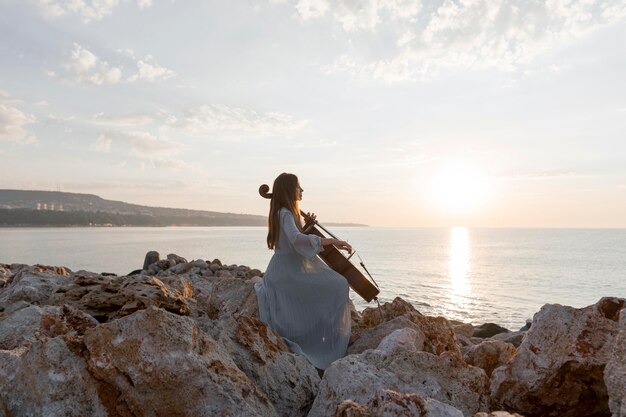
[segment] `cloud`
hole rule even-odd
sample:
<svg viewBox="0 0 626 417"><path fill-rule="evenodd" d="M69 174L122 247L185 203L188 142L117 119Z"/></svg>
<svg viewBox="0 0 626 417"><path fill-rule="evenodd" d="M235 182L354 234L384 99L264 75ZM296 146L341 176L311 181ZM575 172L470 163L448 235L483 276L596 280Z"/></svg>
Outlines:
<svg viewBox="0 0 626 417"><path fill-rule="evenodd" d="M137 60L137 72L128 78L128 81L133 82L138 80L141 81L153 82L168 79L175 75L174 71L158 65L154 60L152 56L148 56L143 60Z"/></svg>
<svg viewBox="0 0 626 417"><path fill-rule="evenodd" d="M167 123L169 127L183 130L188 133L197 136L208 136L226 139L233 139L281 136L292 136L305 125L307 121L295 121L292 116L276 112L258 112L254 110L215 104L211 104L187 109L180 120L174 117L170 117Z"/></svg>
<svg viewBox="0 0 626 417"><path fill-rule="evenodd" d="M53 20L64 16L71 15L77 16L85 23L95 20L100 20L105 17L111 15L114 10L119 6L122 1L118 0L39 0L39 6L44 16L49 19ZM152 0L137 0L136 2L140 9L149 8L152 4Z"/></svg>
<svg viewBox="0 0 626 417"><path fill-rule="evenodd" d="M292 4L300 20L329 19L339 25L347 36L363 35L377 37L380 42L392 42L393 53L385 56L376 56L373 50L365 50L342 56L322 69L327 73L349 73L352 77L378 79L389 81L416 80L427 78L449 69L483 69L494 68L506 71L512 71L532 61L536 56L587 34L596 29L622 20L626 15L626 3L622 0L551 0L530 2L525 0L441 0L431 3L403 0L363 0L359 1L293 0Z"/></svg>
<svg viewBox="0 0 626 417"><path fill-rule="evenodd" d="M26 130L25 126L33 123L37 120L33 115L27 114L16 108L1 104L0 105L0 141L7 141L25 144L28 144L36 142L36 138L35 134Z"/></svg>
<svg viewBox="0 0 626 417"><path fill-rule="evenodd" d="M97 56L90 51L75 42L74 47L70 55L70 61L64 67L71 72L74 82L85 82L94 85L107 85L114 84L120 81L121 77L121 69L116 67L110 67L108 63L99 60Z"/></svg>
<svg viewBox="0 0 626 417"><path fill-rule="evenodd" d="M70 53L70 60L62 66L68 71L73 83L84 82L89 84L98 86L115 84L122 81L122 71L121 67L111 66L106 62L102 60L91 51L75 42L73 49ZM137 68L136 72L129 76L126 81L131 82L141 81L150 82L155 82L165 80L175 75L173 71L161 66L155 62L153 57L149 55L143 59L136 59L133 51L129 49L123 50L119 49L117 53L133 60ZM55 71L47 71L47 75L52 78L56 77Z"/></svg>
<svg viewBox="0 0 626 417"><path fill-rule="evenodd" d="M322 17L328 14L338 21L346 32L355 32L361 30L373 30L383 21L410 20L414 18L422 8L421 1L411 0L369 0L361 1L343 0L339 1L319 0L298 0L294 6L299 17L303 20L308 20Z"/></svg>
<svg viewBox="0 0 626 417"><path fill-rule="evenodd" d="M130 154L143 159L162 158L178 153L185 148L184 144L164 138L158 137L149 132L139 131L122 132L118 131L106 132L100 135L92 147L93 150L104 152L110 152L114 144L129 147Z"/></svg>

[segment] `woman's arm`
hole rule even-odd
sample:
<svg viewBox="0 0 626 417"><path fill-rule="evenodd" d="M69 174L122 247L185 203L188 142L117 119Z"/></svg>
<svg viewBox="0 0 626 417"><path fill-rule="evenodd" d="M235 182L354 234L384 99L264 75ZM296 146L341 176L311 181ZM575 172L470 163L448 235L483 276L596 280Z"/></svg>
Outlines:
<svg viewBox="0 0 626 417"><path fill-rule="evenodd" d="M286 210L281 212L281 226L287 237L296 251L307 258L311 258L323 250L323 246L331 244L335 245L340 249L347 249L351 254L352 248L348 243L337 239L327 238L322 238L316 235L302 233L296 226L294 217L291 212Z"/></svg>

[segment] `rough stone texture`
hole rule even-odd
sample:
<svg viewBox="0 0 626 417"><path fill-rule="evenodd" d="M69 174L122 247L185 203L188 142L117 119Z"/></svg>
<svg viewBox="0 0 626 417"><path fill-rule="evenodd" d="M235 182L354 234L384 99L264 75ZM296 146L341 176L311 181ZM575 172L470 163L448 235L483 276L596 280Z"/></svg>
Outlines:
<svg viewBox="0 0 626 417"><path fill-rule="evenodd" d="M491 390L493 399L505 409L526 415L557 416L563 417L608 415L608 394L603 378L604 367L609 360L618 328L619 310L625 305L625 300L616 298L602 298L597 304L580 309L554 304L545 305L534 317L532 325L513 359L505 366L498 368L493 372Z"/></svg>
<svg viewBox="0 0 626 417"><path fill-rule="evenodd" d="M474 330L474 326L472 324L466 323L461 322L453 320L449 320L455 334L456 335L461 335L467 338L469 338L473 337Z"/></svg>
<svg viewBox="0 0 626 417"><path fill-rule="evenodd" d="M91 315L101 322L105 322L128 315L151 306L156 306L177 314L184 315L190 314L191 308L190 304L193 292L189 281L184 277L175 276L161 278L145 275L115 277L91 276L77 273L73 281L55 290L48 302L52 304L70 303Z"/></svg>
<svg viewBox="0 0 626 417"><path fill-rule="evenodd" d="M387 354L392 354L402 350L411 351L419 351L423 349L424 339L424 335L422 333L410 328L403 328L401 329L395 330L391 333L383 338L377 348Z"/></svg>
<svg viewBox="0 0 626 417"><path fill-rule="evenodd" d="M346 400L341 403L333 415L335 417L463 417L463 415L458 409L430 398L414 393L400 393L389 390L380 390L372 393L371 397L364 406L355 402L350 400Z"/></svg>
<svg viewBox="0 0 626 417"><path fill-rule="evenodd" d="M84 339L90 373L98 380L103 403L110 415L163 416L204 416L227 415L256 416L278 416L277 412L267 398L243 372L239 370L226 351L210 337L201 331L191 319L169 313L154 306L131 315L99 326L86 332Z"/></svg>
<svg viewBox="0 0 626 417"><path fill-rule="evenodd" d="M193 289L193 296L196 301L196 306L192 314L194 316L206 316L213 319L237 315L246 315L252 317L258 317L258 306L254 284L261 281L261 277L256 276L247 280L238 278L214 277L190 277Z"/></svg>
<svg viewBox="0 0 626 417"><path fill-rule="evenodd" d="M409 312L420 314L411 304L399 297L396 297L391 303L387 302L382 304L379 311L379 307L369 307L364 309L361 313L361 319L359 325L361 325L352 331L356 331L377 326L384 321L388 321ZM380 311L382 311L384 319L381 319Z"/></svg>
<svg viewBox="0 0 626 417"><path fill-rule="evenodd" d="M511 344L497 340L487 340L477 345L469 346L461 349L464 360L471 365L479 367L485 370L487 376L491 376L493 370L508 363L511 358L515 355L516 348Z"/></svg>
<svg viewBox="0 0 626 417"><path fill-rule="evenodd" d="M0 293L0 306L4 307L7 314L16 310L11 308L11 304L17 304L18 301L23 301L27 304L20 304L25 308L28 304L43 305L47 304L51 293L65 283L70 282L69 273L65 268L59 267L50 267L39 265L34 265L36 266L19 268L17 272L12 269L13 274L8 280L5 286Z"/></svg>
<svg viewBox="0 0 626 417"><path fill-rule="evenodd" d="M503 411L494 411L489 413L483 412L476 413L473 417L525 417L521 415L516 413L510 414L509 412Z"/></svg>
<svg viewBox="0 0 626 417"><path fill-rule="evenodd" d="M626 309L621 310L619 325L619 332L615 340L611 355L604 372L604 381L606 385L609 397L609 407L613 417L626 417Z"/></svg>
<svg viewBox="0 0 626 417"><path fill-rule="evenodd" d="M40 307L32 305L17 311L12 315L0 320L0 350L12 350L20 347L37 338L64 335L74 337L82 335L88 328L95 327L98 323L94 318L70 306L66 305L61 307L49 306Z"/></svg>
<svg viewBox="0 0 626 417"><path fill-rule="evenodd" d="M516 331L514 332L508 332L497 334L486 340L499 340L513 345L518 348L526 335L526 331Z"/></svg>
<svg viewBox="0 0 626 417"><path fill-rule="evenodd" d="M473 337L488 338L501 333L507 333L511 331L507 329L494 323L486 323L481 325L474 328Z"/></svg>
<svg viewBox="0 0 626 417"><path fill-rule="evenodd" d="M489 403L489 380L482 369L466 365L454 352L446 352L439 356L425 352L398 351L392 354L387 354L379 350L368 350L358 355L350 355L336 361L325 371L318 395L308 417L319 417L333 415L342 401L351 400L360 404L366 404L372 392L385 389L405 393L412 393L432 398L457 408L465 415L470 415L479 411L486 411Z"/></svg>
<svg viewBox="0 0 626 417"><path fill-rule="evenodd" d="M419 339L415 344L420 348L417 350L423 350L425 336L418 325L413 322L409 314L400 316L381 324L373 328L369 328L362 331L358 339L353 344L348 347L347 354L353 354L360 353L368 349L373 349L377 347L384 338L393 332L399 329L413 329L416 333L416 338Z"/></svg>
<svg viewBox="0 0 626 417"><path fill-rule="evenodd" d="M258 319L246 316L236 316L215 320L210 320L203 324L202 328L221 346L227 351L239 369L264 393L280 415L289 416L306 416L312 404L319 387L320 379L315 368L305 357L291 353L281 338L265 324Z"/></svg>
<svg viewBox="0 0 626 417"><path fill-rule="evenodd" d="M11 275L11 272L10 265L0 263L0 290L5 286L9 279Z"/></svg>
<svg viewBox="0 0 626 417"><path fill-rule="evenodd" d="M84 360L73 351L71 339L61 336L50 338L43 337L25 346L12 350L0 350L0 407L0 414L9 417L27 416L104 417L117 414L109 414L100 399L96 384L87 369Z"/></svg>

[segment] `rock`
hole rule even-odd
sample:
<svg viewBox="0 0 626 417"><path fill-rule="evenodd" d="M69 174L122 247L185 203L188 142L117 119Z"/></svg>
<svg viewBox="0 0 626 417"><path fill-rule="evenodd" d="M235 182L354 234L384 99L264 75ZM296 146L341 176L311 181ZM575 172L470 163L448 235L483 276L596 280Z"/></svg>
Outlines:
<svg viewBox="0 0 626 417"><path fill-rule="evenodd" d="M457 335L461 335L467 337L465 338L469 338L473 337L474 329L473 325L456 321L450 321L453 330L456 336Z"/></svg>
<svg viewBox="0 0 626 417"><path fill-rule="evenodd" d="M318 390L320 379L314 366L303 356L291 353L281 337L260 320L245 316L228 316L219 320L209 320L202 327L208 334L228 352L236 365L267 397L280 416L306 416Z"/></svg>
<svg viewBox="0 0 626 417"><path fill-rule="evenodd" d="M377 348L383 339L395 331L403 329L412 330L416 333L416 339L415 343L418 350L423 350L424 345L424 341L426 337L418 325L413 322L409 314L398 317L374 327L362 331L359 338L351 345L348 347L347 354L353 354L360 353L368 349L372 349Z"/></svg>
<svg viewBox="0 0 626 417"><path fill-rule="evenodd" d="M384 337L378 346L377 349L382 351L388 354L392 354L398 351L404 350L413 351L419 351L423 349L424 341L424 334L420 331L409 328L402 328L394 331L388 335Z"/></svg>
<svg viewBox="0 0 626 417"><path fill-rule="evenodd" d="M207 335L189 318L176 315L155 307L151 307L134 314L88 330L84 337L90 373L107 389L109 415L211 416L216 415L268 416L279 415L264 393L238 368L224 348Z"/></svg>
<svg viewBox="0 0 626 417"><path fill-rule="evenodd" d="M216 319L228 315L246 315L252 317L258 317L258 306L254 284L261 281L261 278L255 277L249 280L243 280L235 278L231 278L205 277L203 276L198 278L192 278L193 296L196 301L196 308L192 311L192 315L197 316L206 316L212 319Z"/></svg>
<svg viewBox="0 0 626 417"><path fill-rule="evenodd" d="M612 351L608 362L604 371L604 381L606 385L609 398L608 405L613 417L626 417L626 309L622 309L620 314L619 327L619 332L614 342Z"/></svg>
<svg viewBox="0 0 626 417"><path fill-rule="evenodd" d="M232 278L234 277L232 273L230 271L226 270L218 270L215 274L216 277L225 278Z"/></svg>
<svg viewBox="0 0 626 417"><path fill-rule="evenodd" d="M173 276L160 279L155 277L143 275L128 277L105 278L100 276L92 277L80 275L73 282L58 289L50 296L49 304L70 304L86 312L101 322L105 322L131 314L136 311L152 306L162 307L166 310L177 314L186 315L191 314L193 291L189 282L185 277Z"/></svg>
<svg viewBox="0 0 626 417"><path fill-rule="evenodd" d="M191 270L192 266L192 264L188 263L177 263L177 264L171 267L168 271L172 274L177 274L175 275L183 274Z"/></svg>
<svg viewBox="0 0 626 417"><path fill-rule="evenodd" d="M201 259L198 259L191 262L191 264L194 268L195 267L202 269L207 269L208 267L208 266L207 262Z"/></svg>
<svg viewBox="0 0 626 417"><path fill-rule="evenodd" d="M473 337L488 338L501 333L507 333L511 331L494 323L486 323L481 325L474 328Z"/></svg>
<svg viewBox="0 0 626 417"><path fill-rule="evenodd" d="M6 264L1 264L0 262L0 290L5 286L9 279L12 273L11 274L10 266Z"/></svg>
<svg viewBox="0 0 626 417"><path fill-rule="evenodd" d="M172 266L175 265L183 263L186 264L187 262L187 260L186 259L182 257L172 253L167 255L167 259L170 260Z"/></svg>
<svg viewBox="0 0 626 417"><path fill-rule="evenodd" d="M148 270L149 267L160 260L160 256L158 252L156 251L150 251L146 253L142 270Z"/></svg>
<svg viewBox="0 0 626 417"><path fill-rule="evenodd" d="M210 263L212 264L216 264L221 267L222 266L222 262L218 259L217 258L215 259Z"/></svg>
<svg viewBox="0 0 626 417"><path fill-rule="evenodd" d="M10 305L24 300L27 304L43 305L47 304L50 294L65 283L70 282L69 273L62 268L58 269L47 269L36 266L21 269L19 272L12 276L5 288L0 293L0 305L4 306L7 312L11 311Z"/></svg>
<svg viewBox="0 0 626 417"><path fill-rule="evenodd" d="M462 412L453 407L435 400L416 393L400 393L389 390L379 390L373 393L371 397L364 406L349 400L343 401L337 408L333 416L338 417L429 417L463 417Z"/></svg>
<svg viewBox="0 0 626 417"><path fill-rule="evenodd" d="M557 416L568 417L609 415L608 394L603 378L603 371L611 356L614 341L617 337L619 310L625 305L626 300L617 298L602 298L597 304L580 309L554 304L544 305L534 317L532 325L511 361L493 372L491 390L494 401L505 409L526 415Z"/></svg>
<svg viewBox="0 0 626 417"><path fill-rule="evenodd" d="M361 314L361 323L362 328L369 328L374 327L382 323L382 322L391 320L408 312L419 314L419 313L411 304L399 297L397 297L390 303L384 303L379 307L369 307L364 309ZM381 317L381 311L383 314L384 320ZM353 330L360 330L358 327Z"/></svg>
<svg viewBox="0 0 626 417"><path fill-rule="evenodd" d="M247 278L251 278L257 276L262 277L263 275L262 271L261 271L258 269L251 269L247 271L246 276Z"/></svg>
<svg viewBox="0 0 626 417"><path fill-rule="evenodd" d="M479 367L485 370L486 374L490 377L494 369L500 366L507 364L511 358L515 355L516 349L512 344L497 340L488 340L477 345L469 346L461 349L464 361L471 365Z"/></svg>
<svg viewBox="0 0 626 417"><path fill-rule="evenodd" d="M499 340L504 342L509 343L518 348L526 335L526 331L517 331L515 332L508 332L497 334L486 340Z"/></svg>
<svg viewBox="0 0 626 417"><path fill-rule="evenodd" d="M82 357L76 353L71 339L62 336L31 341L30 346L25 346L12 350L0 350L0 411L0 415L9 416L53 416L76 417L84 416L105 417L112 415L121 415L112 410L110 414L105 406L108 390L107 385L100 385L92 378Z"/></svg>
<svg viewBox="0 0 626 417"><path fill-rule="evenodd" d="M47 337L54 337L60 335L67 335L71 337L82 335L88 328L95 327L98 323L94 318L70 306L66 305L61 307L51 306L40 307L32 305L19 310L0 321L0 350L14 350L38 338Z"/></svg>
<svg viewBox="0 0 626 417"><path fill-rule="evenodd" d="M473 416L471 417L525 417L521 415L516 413L511 414L505 411L494 411L492 412L487 413L485 412L481 412L477 413Z"/></svg>
<svg viewBox="0 0 626 417"><path fill-rule="evenodd" d="M308 417L319 417L332 415L343 401L350 400L362 405L366 404L373 392L381 390L391 390L400 393L409 393L432 398L457 408L466 416L481 411L486 411L489 404L489 380L482 369L467 365L454 352L445 352L439 356L425 352L400 351L390 354L377 350L367 350L361 354L349 355L334 362L325 371L318 394Z"/></svg>
<svg viewBox="0 0 626 417"><path fill-rule="evenodd" d="M220 270L221 269L221 265L217 263L214 262L209 265L210 270L214 272L214 273Z"/></svg>

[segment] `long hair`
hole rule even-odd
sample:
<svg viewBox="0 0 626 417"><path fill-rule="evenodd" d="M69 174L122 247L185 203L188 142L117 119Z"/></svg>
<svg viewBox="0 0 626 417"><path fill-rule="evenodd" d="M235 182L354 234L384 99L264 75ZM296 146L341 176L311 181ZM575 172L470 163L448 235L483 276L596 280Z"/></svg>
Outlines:
<svg viewBox="0 0 626 417"><path fill-rule="evenodd" d="M299 203L297 199L297 189L299 182L296 175L288 173L281 173L274 181L272 189L270 207L268 221L268 227L267 244L269 249L274 249L277 244L280 233L280 225L279 210L284 207L288 209L293 215L299 230L302 231L302 227L300 214Z"/></svg>

